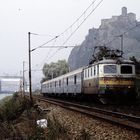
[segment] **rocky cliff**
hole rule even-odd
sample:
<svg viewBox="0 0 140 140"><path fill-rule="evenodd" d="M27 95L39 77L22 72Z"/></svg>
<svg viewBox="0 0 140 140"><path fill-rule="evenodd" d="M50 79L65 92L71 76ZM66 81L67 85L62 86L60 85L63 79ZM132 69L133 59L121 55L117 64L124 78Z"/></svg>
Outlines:
<svg viewBox="0 0 140 140"><path fill-rule="evenodd" d="M90 29L85 39L80 46L75 47L71 52L68 61L70 68L70 70L73 70L78 68L84 66L88 65L94 50L94 47L97 46L104 46L109 47L112 49L120 49L121 51L121 45L123 46L123 50L124 54L123 57L128 58L132 56L134 56L139 59L140 59L140 21L139 23L136 19L136 15L133 13L127 13L127 8L123 6L121 15L117 16L112 16L112 18L108 19L103 19L102 18L100 27L98 29L94 28ZM123 34L123 37L121 38L121 34ZM123 42L121 42L121 40L122 38Z"/></svg>

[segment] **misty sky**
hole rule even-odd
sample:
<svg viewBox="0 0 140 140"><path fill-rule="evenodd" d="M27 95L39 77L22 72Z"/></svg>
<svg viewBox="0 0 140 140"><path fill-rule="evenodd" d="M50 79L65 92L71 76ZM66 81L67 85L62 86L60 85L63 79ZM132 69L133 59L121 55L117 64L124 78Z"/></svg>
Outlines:
<svg viewBox="0 0 140 140"><path fill-rule="evenodd" d="M74 22L91 3L94 0L1 0L0 7L0 49L1 47L0 56L0 75L5 75L7 74L12 75L19 74L22 69L22 65L23 61L26 61L25 67L28 68L28 32L39 34L40 35L31 35L31 47L33 48L43 44L54 37L58 35L62 32ZM94 12L79 29L65 45L74 45L81 44L87 34L89 29L93 27L98 27L100 24L100 20L104 18L109 18L113 15L120 15L122 6L126 6L129 12L136 13L138 21L140 18L140 0L104 0L100 5ZM56 53L56 49L38 49L32 53L32 68L38 70L42 68L42 66L45 62L50 63L51 61L55 61L59 59L67 59L70 52L70 49L61 50ZM73 27L61 37L48 44L49 45L62 45L65 40L73 30L75 28ZM98 3L101 0L97 0ZM55 55L52 57L53 53Z"/></svg>

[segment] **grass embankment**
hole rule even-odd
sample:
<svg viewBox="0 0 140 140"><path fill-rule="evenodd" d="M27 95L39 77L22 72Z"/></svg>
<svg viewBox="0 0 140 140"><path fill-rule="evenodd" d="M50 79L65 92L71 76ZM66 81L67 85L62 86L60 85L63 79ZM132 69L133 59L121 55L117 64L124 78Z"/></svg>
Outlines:
<svg viewBox="0 0 140 140"><path fill-rule="evenodd" d="M3 100L0 104L0 139L12 139L16 140L15 139L21 140L19 139L30 140L53 140L62 139L60 140L70 139L67 133L67 130L63 125L62 126L54 116L53 119L51 119L47 118L47 115L42 113L38 111L38 109L36 105L33 105L36 103L31 104L29 99L24 97L19 96L16 94L11 98L7 98ZM39 119L44 118L45 116L48 121L48 127L44 129L38 126L37 127L36 121Z"/></svg>
<svg viewBox="0 0 140 140"><path fill-rule="evenodd" d="M33 105L28 98L19 96L18 94L14 94L13 97L8 97L1 101L0 104L0 139L3 140L7 139L10 140L61 140L70 140L73 138L72 137L69 133L68 128L66 128L63 124L58 121L55 116L52 116L50 119L47 114L47 113L40 112L38 107L34 101ZM36 122L39 119L43 119L41 118L47 119L48 123L48 124L47 128L42 128L38 126ZM77 140L89 140L89 135L87 132L83 131Z"/></svg>

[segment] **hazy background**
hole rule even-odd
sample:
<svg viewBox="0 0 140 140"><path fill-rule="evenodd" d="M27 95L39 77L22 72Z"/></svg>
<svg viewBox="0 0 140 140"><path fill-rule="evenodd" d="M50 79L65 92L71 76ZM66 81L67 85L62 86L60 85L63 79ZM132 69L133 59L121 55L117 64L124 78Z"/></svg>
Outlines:
<svg viewBox="0 0 140 140"><path fill-rule="evenodd" d="M31 45L32 49L46 42L54 37L58 35L62 32L74 22L91 3L94 0L1 0L0 3L0 75L17 75L22 74L22 66L23 61L26 61L25 65L25 69L28 69L28 32L39 34L40 35L31 35ZM109 18L113 15L120 15L122 6L127 6L128 12L132 12L136 14L138 21L140 17L140 1L136 0L104 0L101 4L72 37L65 45L74 45L81 44L87 34L89 29L93 27L97 27L100 25L101 19ZM53 61L57 61L59 59L67 59L71 49L64 49L59 51L55 53L57 49L38 49L32 53L32 69L35 70L32 74L34 78L40 77L41 70L44 63L49 63ZM49 45L62 45L66 39L70 34L73 31L74 27L73 27L59 38L48 44ZM40 82L38 79L36 82ZM99 0L96 1L99 2Z"/></svg>

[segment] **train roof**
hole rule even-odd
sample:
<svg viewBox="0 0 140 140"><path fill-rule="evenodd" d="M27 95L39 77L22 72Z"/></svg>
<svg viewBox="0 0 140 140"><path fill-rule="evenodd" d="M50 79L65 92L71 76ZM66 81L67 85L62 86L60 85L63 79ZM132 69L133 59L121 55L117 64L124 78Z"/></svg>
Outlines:
<svg viewBox="0 0 140 140"><path fill-rule="evenodd" d="M85 69L98 64L134 64L134 62L130 60L124 59L102 59L104 60L97 61L90 65L83 67Z"/></svg>
<svg viewBox="0 0 140 140"><path fill-rule="evenodd" d="M49 81L50 82L57 81L61 79L69 76L74 75L78 73L81 73L83 69L83 68L83 67L76 70L70 72L60 76L46 81L41 84L49 83L47 82Z"/></svg>
<svg viewBox="0 0 140 140"><path fill-rule="evenodd" d="M96 62L99 64L105 64L109 63L122 64L134 64L134 62L130 60L120 59L103 59L103 60Z"/></svg>

